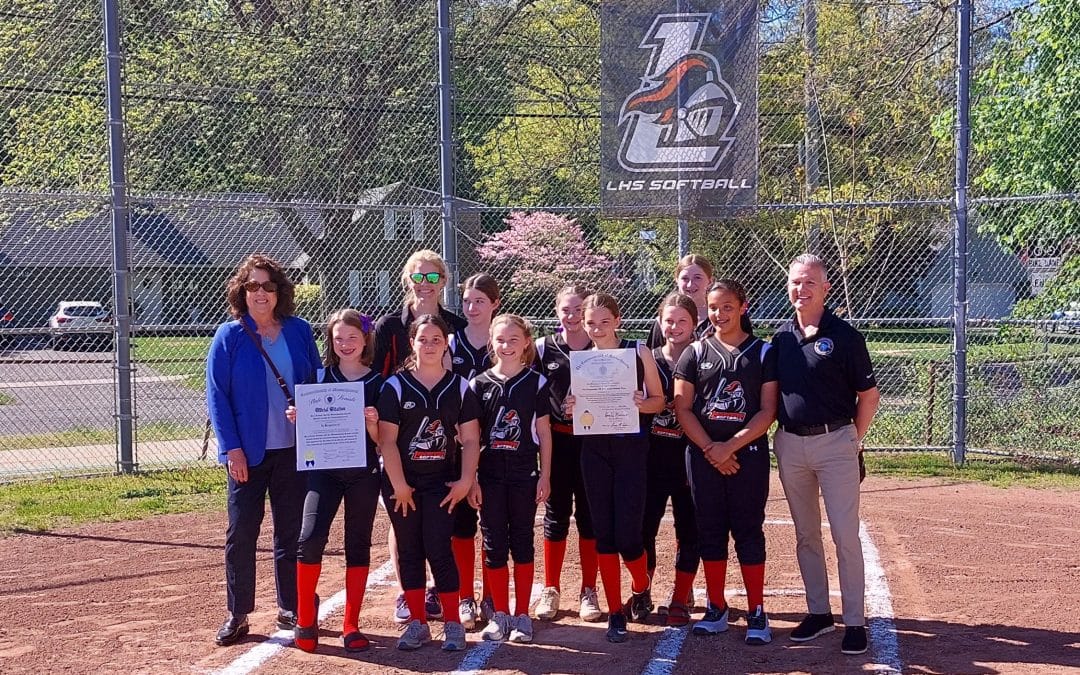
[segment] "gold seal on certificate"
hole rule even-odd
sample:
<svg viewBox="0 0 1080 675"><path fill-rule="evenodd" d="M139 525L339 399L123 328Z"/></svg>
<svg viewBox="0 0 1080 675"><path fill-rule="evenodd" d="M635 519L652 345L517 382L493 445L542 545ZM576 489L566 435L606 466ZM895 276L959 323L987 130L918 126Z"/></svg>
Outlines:
<svg viewBox="0 0 1080 675"><path fill-rule="evenodd" d="M363 382L301 384L295 386L296 417L297 470L311 470L345 468L365 468L367 458L364 410L365 406L364 387Z"/></svg>
<svg viewBox="0 0 1080 675"><path fill-rule="evenodd" d="M633 400L634 394L638 389L637 377L636 349L612 349L606 350L570 351L571 381L570 389L575 399L573 411L573 434L578 435L594 435L620 433L638 433L640 429L638 409Z"/></svg>

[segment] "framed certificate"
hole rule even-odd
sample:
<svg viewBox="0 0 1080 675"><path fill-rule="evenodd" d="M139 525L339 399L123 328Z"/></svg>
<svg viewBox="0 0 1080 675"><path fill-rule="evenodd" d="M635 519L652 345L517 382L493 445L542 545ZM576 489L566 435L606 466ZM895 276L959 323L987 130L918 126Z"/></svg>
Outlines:
<svg viewBox="0 0 1080 675"><path fill-rule="evenodd" d="M638 433L640 429L638 409L633 400L634 393L638 389L636 355L636 349L613 349L570 351L571 381L571 392L575 398L573 414L573 431L575 435L594 435L618 433Z"/></svg>
<svg viewBox="0 0 1080 675"><path fill-rule="evenodd" d="M365 468L367 456L364 410L365 406L364 386L361 381L347 383L301 384L295 386L297 457L297 470L310 470L342 468Z"/></svg>

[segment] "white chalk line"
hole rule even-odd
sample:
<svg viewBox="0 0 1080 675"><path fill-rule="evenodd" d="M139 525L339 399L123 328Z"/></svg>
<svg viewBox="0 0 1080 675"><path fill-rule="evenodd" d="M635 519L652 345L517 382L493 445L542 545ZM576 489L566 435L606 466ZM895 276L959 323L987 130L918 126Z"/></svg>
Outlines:
<svg viewBox="0 0 1080 675"><path fill-rule="evenodd" d="M881 565L879 553L871 538L865 523L860 521L860 537L864 561L864 571L866 588L865 597L868 621L868 627L874 671L880 673L902 673L902 668L895 626L893 620L894 616L890 590L884 570Z"/></svg>
<svg viewBox="0 0 1080 675"><path fill-rule="evenodd" d="M245 675L253 671L292 644L293 638L292 631L278 630L266 640L250 649L217 673L221 675ZM393 561L388 560L369 575L367 589L389 585L394 575ZM320 623L344 605L346 592L343 590L320 602L318 619Z"/></svg>
<svg viewBox="0 0 1080 675"><path fill-rule="evenodd" d="M488 661L504 641L485 641L481 639L476 645L467 651L464 657L456 670L452 671L451 675L475 675L484 669ZM534 599L542 589L542 585L534 583L531 592ZM515 602L515 598L511 597L511 602Z"/></svg>

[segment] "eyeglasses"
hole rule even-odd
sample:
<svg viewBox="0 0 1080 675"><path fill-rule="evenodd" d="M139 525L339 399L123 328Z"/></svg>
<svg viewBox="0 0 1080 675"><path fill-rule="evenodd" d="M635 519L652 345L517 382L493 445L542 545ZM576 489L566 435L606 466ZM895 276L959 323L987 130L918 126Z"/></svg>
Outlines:
<svg viewBox="0 0 1080 675"><path fill-rule="evenodd" d="M414 283L419 284L426 280L429 284L437 284L442 278L442 274L438 272L421 273L417 272L409 274L409 279Z"/></svg>
<svg viewBox="0 0 1080 675"><path fill-rule="evenodd" d="M252 280L243 283L243 288L250 293L254 293L261 288L268 293L276 293L278 285L272 281L259 282Z"/></svg>

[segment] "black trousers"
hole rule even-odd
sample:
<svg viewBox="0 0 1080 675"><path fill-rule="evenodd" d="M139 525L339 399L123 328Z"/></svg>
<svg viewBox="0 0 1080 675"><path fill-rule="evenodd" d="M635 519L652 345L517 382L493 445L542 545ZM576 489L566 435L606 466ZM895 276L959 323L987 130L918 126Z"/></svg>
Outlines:
<svg viewBox="0 0 1080 675"><path fill-rule="evenodd" d="M452 533L453 537L464 539L473 539L478 530L478 523L479 515L477 511L464 500L457 505L454 511L454 517Z"/></svg>
<svg viewBox="0 0 1080 675"><path fill-rule="evenodd" d="M437 476L414 477L407 476L408 483L414 488L413 498L416 508L404 516L394 507L393 490L388 477L383 479L383 493L397 541L402 589L407 591L425 588L426 580L425 560L430 566L436 589L440 593L457 593L459 589L458 569L452 552L451 539L453 524L453 515L447 511L447 507L439 505L449 492L446 482L452 478L441 475Z"/></svg>
<svg viewBox="0 0 1080 675"><path fill-rule="evenodd" d="M535 497L538 478L534 475L516 479L492 478L479 477L483 498L480 514L480 522L483 538L486 565L491 568L505 568L511 554L515 563L532 563L534 559L534 524L537 508Z"/></svg>
<svg viewBox="0 0 1080 675"><path fill-rule="evenodd" d="M740 466L738 473L726 477L710 465L700 450L690 447L687 453L687 466L695 507L700 557L707 561L727 560L729 535L734 541L739 563L751 565L764 563L766 558L765 536L763 528L769 489L770 464L767 441L761 440L758 445L745 447L736 454Z"/></svg>
<svg viewBox="0 0 1080 675"><path fill-rule="evenodd" d="M551 492L545 506L544 529L544 538L549 541L565 541L569 533L571 514L574 518L580 538L591 539L595 538L592 516L582 475L581 460L581 448L582 438L553 430L552 436L551 485Z"/></svg>
<svg viewBox="0 0 1080 675"><path fill-rule="evenodd" d="M596 549L599 554L619 553L626 562L640 557L644 551L642 535L645 500L648 441L644 436L586 436L582 438L581 469L587 493L596 540Z"/></svg>
<svg viewBox="0 0 1080 675"><path fill-rule="evenodd" d="M255 609L255 584L257 543L265 511L265 500L269 493L273 528L273 550L278 608L295 612L297 602L296 579L297 545L301 523L301 512L305 491L305 479L296 472L296 448L267 450L264 460L258 465L248 467L248 481L240 483L228 478L227 507L229 522L226 533L225 556L228 610L234 614L249 614Z"/></svg>
<svg viewBox="0 0 1080 675"><path fill-rule="evenodd" d="M656 540L670 497L678 547L675 558L675 570L694 574L699 566L698 537L693 498L686 471L685 439L676 443L663 439L651 438L647 464L647 479L643 531L643 540L649 569L656 569Z"/></svg>
<svg viewBox="0 0 1080 675"><path fill-rule="evenodd" d="M299 538L299 562L310 564L321 564L331 526L340 505L344 502L344 544L346 567L370 566L371 535L382 483L379 466L363 468L312 471L308 475L308 490L303 506L302 526Z"/></svg>

